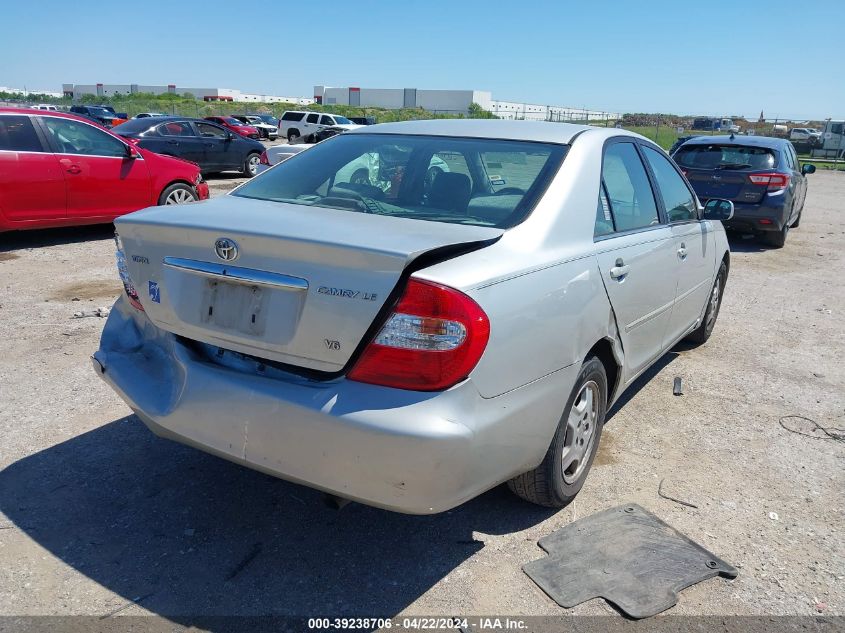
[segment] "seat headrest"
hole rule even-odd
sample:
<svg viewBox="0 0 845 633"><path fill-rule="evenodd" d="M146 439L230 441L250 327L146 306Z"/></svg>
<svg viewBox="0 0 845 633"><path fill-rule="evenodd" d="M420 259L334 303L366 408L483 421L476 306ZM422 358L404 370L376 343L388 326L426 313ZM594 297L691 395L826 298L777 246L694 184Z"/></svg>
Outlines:
<svg viewBox="0 0 845 633"><path fill-rule="evenodd" d="M428 205L434 207L452 211L465 212L471 196L472 185L469 177L464 174L451 172L439 172L435 178L428 196Z"/></svg>

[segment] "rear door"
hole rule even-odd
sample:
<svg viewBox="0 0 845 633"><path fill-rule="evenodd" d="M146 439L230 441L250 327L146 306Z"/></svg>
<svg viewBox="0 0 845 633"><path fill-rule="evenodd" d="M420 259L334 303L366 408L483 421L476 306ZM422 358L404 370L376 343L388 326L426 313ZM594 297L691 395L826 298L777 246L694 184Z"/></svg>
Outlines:
<svg viewBox="0 0 845 633"><path fill-rule="evenodd" d="M67 197L67 219L100 217L108 219L151 205L151 185L149 173L142 157L130 158L127 153L127 144L95 126L75 120L50 116L39 117L57 156L65 178Z"/></svg>
<svg viewBox="0 0 845 633"><path fill-rule="evenodd" d="M205 146L203 140L188 121L169 121L158 125L157 132L162 137L163 147L162 153L169 154L201 164L205 157Z"/></svg>
<svg viewBox="0 0 845 633"><path fill-rule="evenodd" d="M602 170L602 185L599 197L596 222L595 253L608 296L614 311L624 350L626 362L626 383L662 353L675 296L678 277L677 254L672 230L662 221L649 178L635 143L623 137L611 141L605 146Z"/></svg>
<svg viewBox="0 0 845 633"><path fill-rule="evenodd" d="M713 281L715 261L715 248L710 223L700 221L697 201L674 165L659 151L649 146L641 145L642 152L650 169L656 189L673 237L676 257L674 265L678 270L678 279L675 300L665 339L665 346L670 345L690 331L701 315Z"/></svg>
<svg viewBox="0 0 845 633"><path fill-rule="evenodd" d="M66 198L65 181L57 158L50 150L42 136L40 130L29 116L1 114L0 119L0 213L10 222L41 220L60 220L66 217Z"/></svg>

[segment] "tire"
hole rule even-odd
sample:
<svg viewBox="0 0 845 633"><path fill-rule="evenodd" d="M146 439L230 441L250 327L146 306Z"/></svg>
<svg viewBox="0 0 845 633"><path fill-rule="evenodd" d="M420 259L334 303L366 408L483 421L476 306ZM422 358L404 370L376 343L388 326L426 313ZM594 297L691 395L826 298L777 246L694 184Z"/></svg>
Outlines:
<svg viewBox="0 0 845 633"><path fill-rule="evenodd" d="M184 183L175 183L165 188L159 197L158 202L159 206L176 204L180 204L197 201L198 197L194 188Z"/></svg>
<svg viewBox="0 0 845 633"><path fill-rule="evenodd" d="M708 297L708 301L703 320L699 327L687 336L686 340L696 344L702 344L706 342L712 334L720 308L724 291L727 274L727 269L726 264L722 261L716 279Z"/></svg>
<svg viewBox="0 0 845 633"><path fill-rule="evenodd" d="M782 248L785 244L789 230L789 226L786 223L781 231L773 232L769 232L762 235L762 238L765 243L775 248Z"/></svg>
<svg viewBox="0 0 845 633"><path fill-rule="evenodd" d="M287 135L287 139L289 144L292 144L295 139L300 136L300 135L299 131L295 129L292 129L288 131Z"/></svg>
<svg viewBox="0 0 845 633"><path fill-rule="evenodd" d="M790 228L794 229L799 227L803 210L798 214L798 215L793 223Z"/></svg>
<svg viewBox="0 0 845 633"><path fill-rule="evenodd" d="M585 360L568 400L554 437L544 459L539 466L510 480L507 486L518 496L537 505L560 508L570 503L581 489L588 474L598 448L607 408L607 375L602 362L593 355Z"/></svg>
<svg viewBox="0 0 845 633"><path fill-rule="evenodd" d="M255 176L257 173L257 169L260 159L260 154L253 152L248 154L241 171L243 175L250 178Z"/></svg>

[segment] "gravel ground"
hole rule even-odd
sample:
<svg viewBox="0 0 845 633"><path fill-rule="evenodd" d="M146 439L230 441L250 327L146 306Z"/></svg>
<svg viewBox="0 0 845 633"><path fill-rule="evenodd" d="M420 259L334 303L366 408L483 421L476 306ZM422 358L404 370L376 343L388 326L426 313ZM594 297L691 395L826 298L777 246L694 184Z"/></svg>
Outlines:
<svg viewBox="0 0 845 633"><path fill-rule="evenodd" d="M627 502L637 502L740 569L737 580L711 579L683 591L671 614L845 614L845 449L841 441L822 438L811 423L790 419L783 422L814 437L790 433L778 423L783 415L805 415L824 427L845 427L845 330L839 317L845 314L845 233L841 219L845 174L813 174L801 228L791 232L785 249L771 251L745 239L734 238L731 273L716 332L704 347L674 349L628 393L607 424L594 470L577 501L559 512L525 505L500 487L451 512L429 517L403 516L352 504L338 512L324 506L314 491L274 479L153 436L94 373L89 360L104 322L100 317L72 319L73 312L109 305L120 292L109 226L0 235L0 468L0 615L89 614L161 614L177 622L195 614L395 615L400 614L614 614L603 600L594 600L567 611L557 606L522 573L521 565L544 555L536 540L580 517ZM241 181L225 176L211 182L216 195ZM698 505L693 509L657 496L661 479L664 493ZM672 381L682 377L684 396L672 396Z"/></svg>

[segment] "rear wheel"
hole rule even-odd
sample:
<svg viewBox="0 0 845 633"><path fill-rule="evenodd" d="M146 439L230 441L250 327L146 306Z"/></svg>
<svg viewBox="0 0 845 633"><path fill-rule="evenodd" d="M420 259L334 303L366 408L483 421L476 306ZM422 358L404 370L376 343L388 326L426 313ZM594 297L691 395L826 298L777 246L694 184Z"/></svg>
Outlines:
<svg viewBox="0 0 845 633"><path fill-rule="evenodd" d="M686 338L690 341L697 344L702 344L707 341L712 333L720 309L727 273L727 268L724 262L722 262L710 294L708 297L708 302L702 322L697 329L690 333Z"/></svg>
<svg viewBox="0 0 845 633"><path fill-rule="evenodd" d="M782 248L785 244L789 228L788 224L785 224L781 231L771 232L764 233L762 237L766 244L776 248Z"/></svg>
<svg viewBox="0 0 845 633"><path fill-rule="evenodd" d="M605 368L598 358L591 356L585 360L568 401L554 437L543 461L539 466L510 480L507 484L513 492L524 499L536 504L551 507L563 507L572 501L583 486L598 448L606 412L608 387Z"/></svg>
<svg viewBox="0 0 845 633"><path fill-rule="evenodd" d="M295 129L292 129L288 131L287 135L287 139L289 144L292 144L297 137L300 136L299 131Z"/></svg>
<svg viewBox="0 0 845 633"><path fill-rule="evenodd" d="M256 153L250 153L247 157L241 172L248 177L252 177L256 175L258 170L258 166L260 161L260 154Z"/></svg>
<svg viewBox="0 0 845 633"><path fill-rule="evenodd" d="M175 183L164 189L159 198L158 205L168 205L181 204L198 200L198 197L194 189L188 185L183 183Z"/></svg>
<svg viewBox="0 0 845 633"><path fill-rule="evenodd" d="M803 209L798 215L795 220L791 226L791 228L798 228L800 224L801 216L803 212Z"/></svg>

